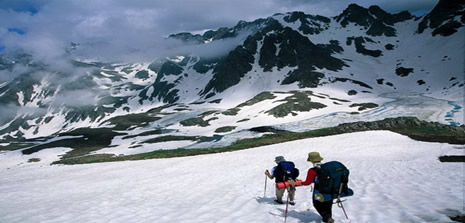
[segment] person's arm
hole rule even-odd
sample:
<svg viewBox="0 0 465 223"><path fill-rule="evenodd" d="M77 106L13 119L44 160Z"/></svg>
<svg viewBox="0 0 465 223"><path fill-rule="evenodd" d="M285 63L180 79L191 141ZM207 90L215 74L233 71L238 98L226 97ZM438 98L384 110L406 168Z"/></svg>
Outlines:
<svg viewBox="0 0 465 223"><path fill-rule="evenodd" d="M293 181L293 184L296 186L306 185L310 185L314 180L317 174L315 170L311 169L309 169L307 173L307 176L305 181L303 182L297 182Z"/></svg>

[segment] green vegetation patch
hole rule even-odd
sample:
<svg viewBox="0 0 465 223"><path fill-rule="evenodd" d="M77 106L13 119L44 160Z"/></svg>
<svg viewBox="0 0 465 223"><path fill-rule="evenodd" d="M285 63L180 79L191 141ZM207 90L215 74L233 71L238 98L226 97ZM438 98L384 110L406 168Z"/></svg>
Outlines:
<svg viewBox="0 0 465 223"><path fill-rule="evenodd" d="M39 158L31 158L27 161L30 163L36 162L40 162L42 160Z"/></svg>
<svg viewBox="0 0 465 223"><path fill-rule="evenodd" d="M0 146L0 151L11 151L15 150L22 149L35 145L32 143L9 143L9 144L4 146Z"/></svg>
<svg viewBox="0 0 465 223"><path fill-rule="evenodd" d="M273 93L266 91L258 94L251 99L245 102L240 104L234 108L229 109L221 113L224 115L233 116L237 115L240 111L242 107L255 105L256 104L265 100L273 99L276 98Z"/></svg>
<svg viewBox="0 0 465 223"><path fill-rule="evenodd" d="M212 111L208 111L203 113L198 117L205 118L207 116L214 114L218 111L214 110Z"/></svg>
<svg viewBox="0 0 465 223"><path fill-rule="evenodd" d="M221 113L224 115L230 116L234 116L237 115L240 110L240 108L239 108L235 107L237 108L232 108L227 110Z"/></svg>
<svg viewBox="0 0 465 223"><path fill-rule="evenodd" d="M114 125L115 125L114 130L127 130L131 128L144 127L148 125L151 122L161 119L162 118L157 116L159 115L163 115L162 110L163 110L172 106L174 105L163 105L165 106L156 107L151 109L144 113L129 114L127 115L117 116L109 119L105 122Z"/></svg>
<svg viewBox="0 0 465 223"><path fill-rule="evenodd" d="M285 103L279 105L265 112L278 118L284 117L290 114L297 115L296 111L297 112L305 112L309 111L313 109L320 109L326 107L324 104L316 102L311 102L311 99L308 97L313 94L310 92L302 92L294 91L292 96L287 97L281 101L285 101Z"/></svg>
<svg viewBox="0 0 465 223"><path fill-rule="evenodd" d="M184 126L198 126L205 127L210 125L209 122L210 121L218 119L217 117L214 117L207 120L202 119L204 118L199 117L195 117L193 118L187 119L180 122L181 125Z"/></svg>
<svg viewBox="0 0 465 223"><path fill-rule="evenodd" d="M351 102L349 100L334 98L330 97L329 99L340 102Z"/></svg>
<svg viewBox="0 0 465 223"><path fill-rule="evenodd" d="M215 131L215 133L222 133L229 132L235 129L237 127L235 126L225 126L223 127L217 128Z"/></svg>
<svg viewBox="0 0 465 223"><path fill-rule="evenodd" d="M439 158L440 162L465 162L465 156L459 155L453 155L451 156L440 156Z"/></svg>
<svg viewBox="0 0 465 223"><path fill-rule="evenodd" d="M177 141L186 140L195 141L204 140L208 138L209 137L191 136L184 136L166 135L168 136L163 136L147 140L142 143L156 143L172 141Z"/></svg>
<svg viewBox="0 0 465 223"><path fill-rule="evenodd" d="M64 159L79 156L86 155L93 151L99 150L106 147L110 145L113 138L118 135L124 135L124 134L115 132L111 129L107 128L81 128L70 132L61 134L58 136L78 136L75 138L71 138L63 139L47 143L42 144L26 149L22 151L23 154L28 155L39 151L45 149L59 147L65 147L74 149L65 154L62 158Z"/></svg>
<svg viewBox="0 0 465 223"><path fill-rule="evenodd" d="M162 134L162 130L160 129L155 129L157 130L148 131L140 133L141 134L126 136L121 139L128 139L137 137L142 136L157 135Z"/></svg>
<svg viewBox="0 0 465 223"><path fill-rule="evenodd" d="M298 133L294 132L279 131L274 134L268 134L261 137L254 138L250 138L239 140L229 146L216 148L194 149L159 150L147 153L123 156L117 156L106 154L91 155L59 160L52 164L77 164L103 162L107 162L129 160L134 160L178 157L227 152L269 145L308 138L321 137L346 133L374 130L387 130L399 133L410 137L417 140L432 142L444 142L463 145L465 142L465 126L451 126L438 123L422 121L413 117L401 117L397 118L390 118L379 121L369 122L358 122L341 124L335 127L319 129L311 131Z"/></svg>
<svg viewBox="0 0 465 223"><path fill-rule="evenodd" d="M214 103L218 104L223 100L221 99L215 99L217 100L213 100L208 103Z"/></svg>
<svg viewBox="0 0 465 223"><path fill-rule="evenodd" d="M142 127L146 126L151 122L161 119L160 117L155 117L150 115L146 113L140 113L136 114L129 114L127 115L114 117L106 121L115 126L114 129L117 130L126 130L131 128Z"/></svg>
<svg viewBox="0 0 465 223"><path fill-rule="evenodd" d="M205 127L210 125L209 123L210 121L218 119L218 117L213 117L207 120L203 120L208 116L216 113L219 111L213 110L211 111L207 111L201 114L197 117L195 117L187 119L180 121L180 124L183 126L196 126Z"/></svg>
<svg viewBox="0 0 465 223"><path fill-rule="evenodd" d="M262 101L276 98L276 97L273 93L266 91L264 92L262 92L255 96L251 99L245 102L238 105L237 107L240 107L251 106L260 102L262 102Z"/></svg>
<svg viewBox="0 0 465 223"><path fill-rule="evenodd" d="M190 118L182 121L179 123L183 126L199 126L204 127L209 126L209 123L204 120L203 119L199 117L194 117L196 118Z"/></svg>
<svg viewBox="0 0 465 223"><path fill-rule="evenodd" d="M380 105L373 103L354 103L356 104L352 104L348 107L359 107L358 110L358 111L362 111L364 110L378 107Z"/></svg>

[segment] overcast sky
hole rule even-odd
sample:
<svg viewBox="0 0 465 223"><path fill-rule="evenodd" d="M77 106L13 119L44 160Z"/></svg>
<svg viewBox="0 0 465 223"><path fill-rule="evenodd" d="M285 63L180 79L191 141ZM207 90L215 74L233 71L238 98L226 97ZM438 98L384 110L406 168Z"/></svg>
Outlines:
<svg viewBox="0 0 465 223"><path fill-rule="evenodd" d="M0 0L0 52L20 48L32 53L37 57L46 61L52 61L63 56L65 48L72 42L81 43L93 46L88 48L86 53L91 54L100 59L120 59L149 60L163 51L169 49L171 44L162 39L170 34L186 31L196 31L234 26L239 20L252 21L258 18L264 18L277 13L292 11L303 11L308 14L319 15L330 17L340 14L351 2L366 7L377 5L389 12L394 13L407 10L416 15L421 15L430 11L439 0L355 0L351 1L343 0Z"/></svg>

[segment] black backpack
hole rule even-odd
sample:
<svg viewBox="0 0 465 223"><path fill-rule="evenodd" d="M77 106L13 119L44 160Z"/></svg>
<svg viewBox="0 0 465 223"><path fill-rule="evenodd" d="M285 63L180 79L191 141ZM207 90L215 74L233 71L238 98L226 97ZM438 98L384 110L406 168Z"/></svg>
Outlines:
<svg viewBox="0 0 465 223"><path fill-rule="evenodd" d="M295 164L293 162L289 161L281 161L277 166L273 174L275 176L276 180L276 182L282 182L286 181L290 179L294 180L298 177L300 172L299 169L295 168Z"/></svg>
<svg viewBox="0 0 465 223"><path fill-rule="evenodd" d="M341 163L337 161L332 161L322 164L317 170L318 178L315 185L315 189L319 191L320 193L325 194L337 195L340 193L347 193L348 191L349 170Z"/></svg>

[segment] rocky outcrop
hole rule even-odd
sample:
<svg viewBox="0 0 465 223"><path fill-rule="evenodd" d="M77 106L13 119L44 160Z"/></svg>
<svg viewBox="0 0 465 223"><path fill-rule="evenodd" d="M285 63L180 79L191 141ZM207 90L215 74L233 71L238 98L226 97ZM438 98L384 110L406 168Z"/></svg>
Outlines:
<svg viewBox="0 0 465 223"><path fill-rule="evenodd" d="M465 22L465 2L462 0L440 0L439 2L433 9L429 14L427 14L419 24L417 31L417 33L423 33L425 29L429 28L433 29L432 35L449 36L457 32L458 28L464 26Z"/></svg>

